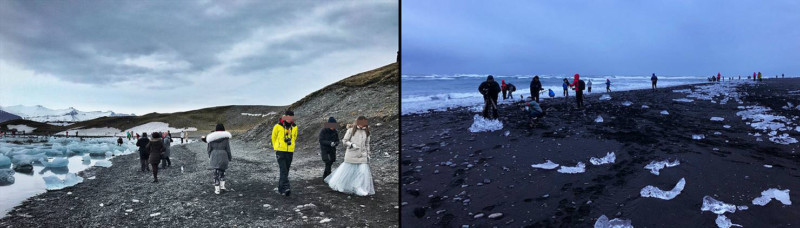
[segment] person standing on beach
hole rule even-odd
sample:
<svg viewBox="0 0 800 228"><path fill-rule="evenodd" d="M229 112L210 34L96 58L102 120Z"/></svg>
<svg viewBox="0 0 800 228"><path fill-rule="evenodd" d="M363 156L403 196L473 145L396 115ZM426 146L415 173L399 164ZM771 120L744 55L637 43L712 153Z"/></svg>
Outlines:
<svg viewBox="0 0 800 228"><path fill-rule="evenodd" d="M513 99L513 92L517 91L516 90L515 84L514 86L513 84L509 82L510 83L506 84L507 89L508 93L508 97L511 99Z"/></svg>
<svg viewBox="0 0 800 228"><path fill-rule="evenodd" d="M329 117L328 121L324 125L319 134L320 154L325 165L323 173L323 179L324 179L331 174L331 168L336 159L336 148L339 144L338 133L336 130L337 123L335 117Z"/></svg>
<svg viewBox="0 0 800 228"><path fill-rule="evenodd" d="M782 72L781 77L781 78L785 78L785 76Z"/></svg>
<svg viewBox="0 0 800 228"><path fill-rule="evenodd" d="M143 137L139 140L139 133L136 133L136 144L139 148L139 163L141 164L141 168L140 171L142 172L146 171L150 171L150 169L147 165L147 158L151 156L147 149L147 145L150 144L150 139L147 138L147 133L142 133Z"/></svg>
<svg viewBox="0 0 800 228"><path fill-rule="evenodd" d="M274 127L272 132L271 139L273 147L276 153L277 162L279 166L280 172L278 188L278 193L289 197L291 193L288 175L290 168L295 148L296 147L295 142L298 134L296 125L293 120L294 115L293 111L286 111L285 114Z"/></svg>
<svg viewBox="0 0 800 228"><path fill-rule="evenodd" d="M653 73L651 77L652 87L653 90L655 90L657 85L657 80L658 80L657 76Z"/></svg>
<svg viewBox="0 0 800 228"><path fill-rule="evenodd" d="M583 106L583 91L585 88L585 83L579 79L579 74L575 74L573 83L569 85L569 86L574 88L576 96L576 103L578 108L582 108Z"/></svg>
<svg viewBox="0 0 800 228"><path fill-rule="evenodd" d="M762 80L762 73L760 72L759 71L757 77L758 75L758 81L761 82ZM77 133L76 131L76 135L77 137Z"/></svg>
<svg viewBox="0 0 800 228"><path fill-rule="evenodd" d="M158 175L158 166L160 162L162 154L165 152L165 148L163 142L161 138L161 133L157 132L154 132L150 134L152 138L149 142L146 149L149 153L148 161L152 167L152 171L154 179L152 183L158 183L157 173Z"/></svg>
<svg viewBox="0 0 800 228"><path fill-rule="evenodd" d="M166 135L168 136L163 138L163 144L165 148L165 150L161 157L161 159L163 163L162 168L166 168L171 166L171 162L170 158L171 152L170 148L173 141L169 133Z"/></svg>
<svg viewBox="0 0 800 228"><path fill-rule="evenodd" d="M126 136L128 141L132 140L131 139L131 137L130 132L126 132Z"/></svg>
<svg viewBox="0 0 800 228"><path fill-rule="evenodd" d="M542 85L541 83L538 75L534 76L530 84L531 97L538 102L539 102L539 99L540 91L543 91Z"/></svg>
<svg viewBox="0 0 800 228"><path fill-rule="evenodd" d="M752 80L753 78L754 83L756 81L756 77L757 75L755 71L753 74Z"/></svg>
<svg viewBox="0 0 800 228"><path fill-rule="evenodd" d="M225 131L223 124L217 124L214 132L208 134L205 138L208 143L207 146L207 150L209 158L209 169L214 170L214 193L219 195L221 190L226 190L225 183L225 171L228 167L229 163L232 159L232 155L229 140L233 137L229 132Z"/></svg>
<svg viewBox="0 0 800 228"><path fill-rule="evenodd" d="M611 85L610 79L607 78L607 80L605 84L606 84L606 88L607 92L611 92L610 87L610 83Z"/></svg>
<svg viewBox="0 0 800 228"><path fill-rule="evenodd" d="M568 96L568 89L569 83L566 77L565 79L564 77L562 85L563 90L563 94L566 99Z"/></svg>
<svg viewBox="0 0 800 228"><path fill-rule="evenodd" d="M118 142L118 146L121 146L123 142L122 138L120 137L122 136L118 137L117 144Z"/></svg>
<svg viewBox="0 0 800 228"><path fill-rule="evenodd" d="M181 143L182 144L184 143L185 131L181 131L180 135Z"/></svg>
<svg viewBox="0 0 800 228"><path fill-rule="evenodd" d="M499 116L497 108L497 102L499 93L501 89L498 83L494 80L492 75L489 75L486 81L482 82L479 86L478 90L483 96L485 104L483 111L483 117L489 119L495 119ZM490 109L492 115L490 117Z"/></svg>
<svg viewBox="0 0 800 228"><path fill-rule="evenodd" d="M588 90L586 90L590 93L591 93L592 83L591 79L589 79L587 85ZM538 100L537 101L538 103Z"/></svg>
<svg viewBox="0 0 800 228"><path fill-rule="evenodd" d="M507 85L504 80L501 80L501 89L503 96L504 101L507 97L508 86Z"/></svg>
<svg viewBox="0 0 800 228"><path fill-rule="evenodd" d="M369 166L370 154L370 134L367 117L363 116L359 116L353 124L346 125L348 129L342 141L346 148L344 162L337 167L334 172L325 179L331 189L341 192L360 196L375 195L373 180Z"/></svg>

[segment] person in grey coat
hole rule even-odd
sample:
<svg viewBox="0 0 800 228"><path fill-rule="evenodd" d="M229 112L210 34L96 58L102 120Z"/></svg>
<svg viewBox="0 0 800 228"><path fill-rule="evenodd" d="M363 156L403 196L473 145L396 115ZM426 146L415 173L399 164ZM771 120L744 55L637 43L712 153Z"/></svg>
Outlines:
<svg viewBox="0 0 800 228"><path fill-rule="evenodd" d="M215 131L211 133L205 138L208 143L207 148L209 159L209 169L214 169L214 180L215 194L220 194L220 190L226 190L225 185L225 171L228 167L228 165L232 158L229 140L232 137L230 133L225 130L223 124L217 124Z"/></svg>
<svg viewBox="0 0 800 228"><path fill-rule="evenodd" d="M167 135L168 136L163 139L163 144L165 148L165 152L163 153L161 158L162 162L162 168L166 168L171 166L171 162L170 157L171 152L170 148L172 140L171 136Z"/></svg>

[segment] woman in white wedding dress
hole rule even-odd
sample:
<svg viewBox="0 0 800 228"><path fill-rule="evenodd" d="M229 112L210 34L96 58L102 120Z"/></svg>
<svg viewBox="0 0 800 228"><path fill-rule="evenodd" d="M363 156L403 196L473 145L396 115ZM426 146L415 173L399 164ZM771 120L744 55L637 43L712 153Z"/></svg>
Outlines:
<svg viewBox="0 0 800 228"><path fill-rule="evenodd" d="M354 124L348 124L346 133L342 141L346 148L344 162L335 169L332 174L325 178L325 182L334 190L345 193L363 196L375 194L372 177L369 165L370 151L370 135L367 117L359 116L356 120Z"/></svg>

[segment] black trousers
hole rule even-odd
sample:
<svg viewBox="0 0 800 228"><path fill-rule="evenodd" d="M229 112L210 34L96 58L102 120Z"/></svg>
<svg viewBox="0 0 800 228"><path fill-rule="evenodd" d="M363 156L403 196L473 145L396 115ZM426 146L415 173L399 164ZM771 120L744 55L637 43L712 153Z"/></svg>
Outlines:
<svg viewBox="0 0 800 228"><path fill-rule="evenodd" d="M503 90L502 92L503 96L504 101L507 97L507 90Z"/></svg>
<svg viewBox="0 0 800 228"><path fill-rule="evenodd" d="M290 185L288 175L290 168L293 156L293 152L276 151L276 156L279 167L280 173L279 178L278 191L282 194L290 190Z"/></svg>
<svg viewBox="0 0 800 228"><path fill-rule="evenodd" d="M162 156L161 160L163 165L161 166L164 167L170 167L171 165L171 161L169 157L164 157Z"/></svg>
<svg viewBox="0 0 800 228"><path fill-rule="evenodd" d="M491 95L484 96L485 105L483 111L483 116L484 118L495 119L499 117L498 111L496 107L497 102L498 98L497 94ZM494 105L491 103L494 102ZM490 117L490 113L491 111L491 115Z"/></svg>
<svg viewBox="0 0 800 228"><path fill-rule="evenodd" d="M147 158L141 159L140 157L140 163L141 167L140 171L145 172L143 171L148 171L150 170L148 166L148 160Z"/></svg>
<svg viewBox="0 0 800 228"><path fill-rule="evenodd" d="M576 99L577 105L579 108L583 107L583 94L582 90L576 90Z"/></svg>
<svg viewBox="0 0 800 228"><path fill-rule="evenodd" d="M225 170L223 169L215 169L214 176L214 184L215 186L219 186L221 181L225 181Z"/></svg>
<svg viewBox="0 0 800 228"><path fill-rule="evenodd" d="M336 156L336 152L335 148L333 149L321 149L321 154L320 152L323 161L325 165L325 168L323 174L323 178L325 178L329 175L331 174L331 167L334 162L335 162Z"/></svg>
<svg viewBox="0 0 800 228"><path fill-rule="evenodd" d="M534 100L538 103L539 103L539 99L540 93L537 91L533 91L533 89L531 93L533 100Z"/></svg>

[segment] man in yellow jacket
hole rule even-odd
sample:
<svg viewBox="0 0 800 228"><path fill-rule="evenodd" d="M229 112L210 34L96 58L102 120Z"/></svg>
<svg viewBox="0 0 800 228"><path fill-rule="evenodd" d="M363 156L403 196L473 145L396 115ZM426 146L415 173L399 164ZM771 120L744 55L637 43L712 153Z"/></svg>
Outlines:
<svg viewBox="0 0 800 228"><path fill-rule="evenodd" d="M274 127L271 136L271 140L273 148L276 152L277 162L279 165L280 173L278 187L278 193L287 196L291 194L288 176L292 160L295 147L295 143L297 136L297 127L293 120L294 115L293 111L286 111L285 115L280 120Z"/></svg>

